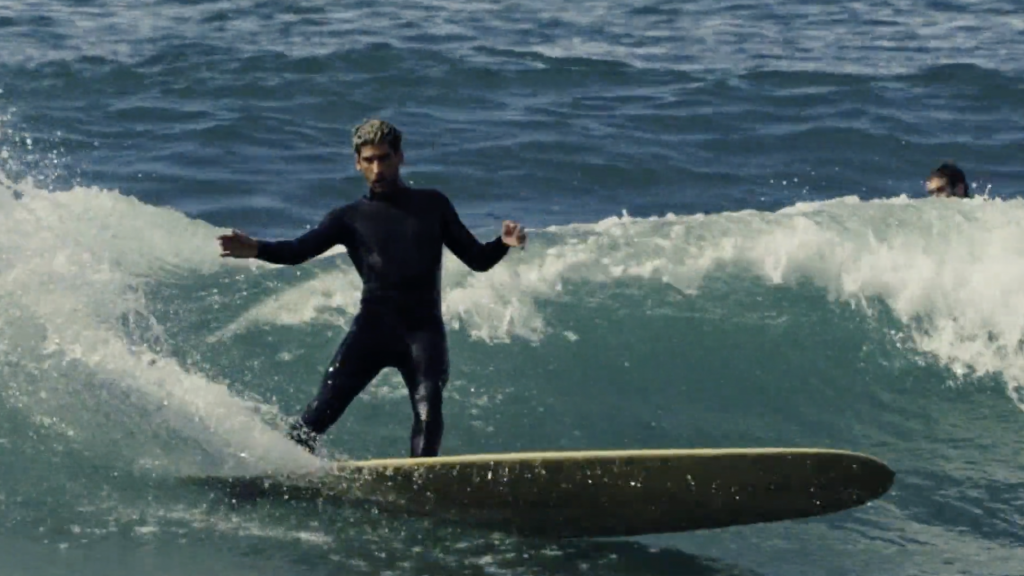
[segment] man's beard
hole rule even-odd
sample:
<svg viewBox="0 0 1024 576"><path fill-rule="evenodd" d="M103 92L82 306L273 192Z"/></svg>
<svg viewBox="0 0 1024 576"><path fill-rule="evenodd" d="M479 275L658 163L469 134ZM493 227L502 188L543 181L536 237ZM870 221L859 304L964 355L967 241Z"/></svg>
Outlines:
<svg viewBox="0 0 1024 576"><path fill-rule="evenodd" d="M400 180L396 177L391 178L382 178L371 183L371 187L376 191L387 191L399 187Z"/></svg>

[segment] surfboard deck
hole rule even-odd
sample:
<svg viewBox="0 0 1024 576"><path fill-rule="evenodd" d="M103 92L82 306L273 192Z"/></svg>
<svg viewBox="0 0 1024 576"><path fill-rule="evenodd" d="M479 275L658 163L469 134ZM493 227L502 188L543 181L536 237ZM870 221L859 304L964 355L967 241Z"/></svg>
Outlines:
<svg viewBox="0 0 1024 576"><path fill-rule="evenodd" d="M475 454L415 459L405 458L333 462L317 473L239 477L192 477L193 481L229 489L238 498L264 497L370 503L381 511L448 519L519 535L563 538L632 536L716 528L819 516L860 506L885 494L894 482L895 472L880 460L864 454L832 449L740 448L731 449L673 449Z"/></svg>

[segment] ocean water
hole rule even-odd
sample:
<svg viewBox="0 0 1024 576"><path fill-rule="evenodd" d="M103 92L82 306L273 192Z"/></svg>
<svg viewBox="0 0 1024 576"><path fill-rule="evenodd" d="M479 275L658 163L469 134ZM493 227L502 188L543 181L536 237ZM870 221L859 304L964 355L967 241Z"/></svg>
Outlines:
<svg viewBox="0 0 1024 576"><path fill-rule="evenodd" d="M4 576L241 574L704 575L1010 575L1024 572L1024 291L1024 11L1018 3L989 0L826 2L401 1L390 3L145 0L141 2L0 1L0 554ZM281 428L308 401L356 309L360 284L344 253L336 250L295 269L219 258L216 236L234 227L260 237L293 237L365 191L349 150L349 129L371 115L392 120L406 133L406 180L446 191L478 238L492 238L506 217L527 225L530 243L487 274L474 274L449 255L445 260L444 313L450 329L452 378L445 395L445 454L514 450L796 446L858 450L884 459L898 474L892 491L868 506L822 518L666 536L553 544L297 501L241 505L175 480L186 474L303 469L316 461L281 437ZM385 371L323 439L329 459L404 456L412 417L405 390L395 371ZM924 198L923 179L947 158L964 166L976 197L965 201Z"/></svg>

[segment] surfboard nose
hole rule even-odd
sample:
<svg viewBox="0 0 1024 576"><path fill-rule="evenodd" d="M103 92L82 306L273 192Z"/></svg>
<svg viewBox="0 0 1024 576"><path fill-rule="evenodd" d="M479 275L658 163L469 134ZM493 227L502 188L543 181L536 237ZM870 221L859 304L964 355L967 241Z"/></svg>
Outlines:
<svg viewBox="0 0 1024 576"><path fill-rule="evenodd" d="M850 464L851 468L858 470L861 481L857 482L858 490L864 493L865 501L875 499L887 493L894 484L896 473L888 464L877 458L869 455L859 454L859 461Z"/></svg>

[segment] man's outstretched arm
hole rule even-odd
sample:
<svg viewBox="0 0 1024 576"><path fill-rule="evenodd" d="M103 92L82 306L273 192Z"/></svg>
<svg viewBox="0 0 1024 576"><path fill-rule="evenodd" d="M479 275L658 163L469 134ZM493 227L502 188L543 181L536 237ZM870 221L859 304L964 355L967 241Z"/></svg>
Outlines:
<svg viewBox="0 0 1024 576"><path fill-rule="evenodd" d="M318 256L337 244L345 244L344 221L333 211L320 222L318 226L298 237L291 240L270 241L251 238L235 230L231 234L219 236L222 249L221 257L248 258L255 258L275 264L288 265L298 265Z"/></svg>
<svg viewBox="0 0 1024 576"><path fill-rule="evenodd" d="M519 246L525 242L525 234L518 225L512 222L504 222L503 234L486 243L482 243L469 231L461 220L450 200L442 195L442 203L443 239L446 246L464 263L471 269L478 272L484 272L490 269L503 259L507 253L510 246Z"/></svg>

